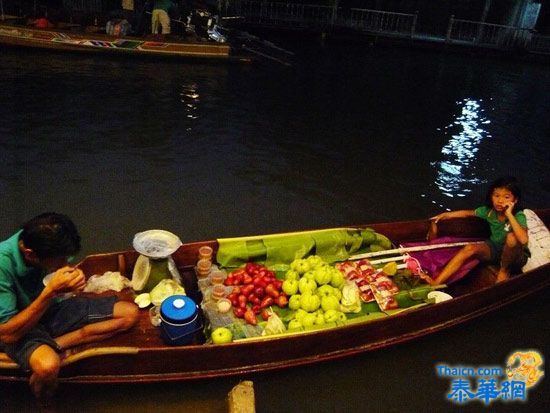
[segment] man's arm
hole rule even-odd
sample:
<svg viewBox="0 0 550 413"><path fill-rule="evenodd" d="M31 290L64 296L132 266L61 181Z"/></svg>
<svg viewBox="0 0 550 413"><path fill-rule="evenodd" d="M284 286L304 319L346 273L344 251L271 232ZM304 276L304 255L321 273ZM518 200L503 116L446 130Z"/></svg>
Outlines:
<svg viewBox="0 0 550 413"><path fill-rule="evenodd" d="M6 322L0 325L0 341L4 343L12 343L16 342L37 324L49 306L52 299L62 293L79 290L83 288L85 284L85 278L81 270L75 270L68 267L64 267L56 272L50 283L46 286L38 297L27 307L18 313Z"/></svg>

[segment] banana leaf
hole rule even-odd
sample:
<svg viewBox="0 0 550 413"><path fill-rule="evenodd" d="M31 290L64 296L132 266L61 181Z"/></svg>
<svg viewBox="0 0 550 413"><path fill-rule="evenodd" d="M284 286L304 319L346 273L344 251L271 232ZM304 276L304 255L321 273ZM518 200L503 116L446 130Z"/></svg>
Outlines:
<svg viewBox="0 0 550 413"><path fill-rule="evenodd" d="M219 247L216 258L217 262L223 267L230 268L241 266L249 261L261 262L270 267L282 264L289 264L294 260L314 253L321 256L324 260L331 263L349 258L350 254L357 251L361 246L363 239L359 230L347 228L332 229L268 235L227 239L218 239Z"/></svg>

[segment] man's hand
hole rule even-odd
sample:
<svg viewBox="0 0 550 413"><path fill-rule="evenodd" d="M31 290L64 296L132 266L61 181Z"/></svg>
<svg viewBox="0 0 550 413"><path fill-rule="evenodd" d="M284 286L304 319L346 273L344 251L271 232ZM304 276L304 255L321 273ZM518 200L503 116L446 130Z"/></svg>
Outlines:
<svg viewBox="0 0 550 413"><path fill-rule="evenodd" d="M72 267L66 266L57 270L47 286L50 290L56 294L71 292L75 292L83 290L86 284L86 279L82 270Z"/></svg>

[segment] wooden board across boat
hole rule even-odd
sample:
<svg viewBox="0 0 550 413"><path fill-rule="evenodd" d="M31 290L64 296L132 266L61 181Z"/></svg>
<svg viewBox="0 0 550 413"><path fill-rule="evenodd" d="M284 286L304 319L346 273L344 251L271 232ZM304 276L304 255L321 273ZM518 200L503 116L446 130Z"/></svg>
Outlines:
<svg viewBox="0 0 550 413"><path fill-rule="evenodd" d="M0 45L22 48L29 48L63 52L74 52L124 56L149 57L164 59L183 59L220 60L249 62L250 58L234 55L231 45L206 41L166 41L128 36L124 37L116 37L99 33L76 33L59 29L41 29L5 24L0 24Z"/></svg>
<svg viewBox="0 0 550 413"><path fill-rule="evenodd" d="M446 289L455 298L441 303L415 308L387 317L366 322L350 324L334 328L279 335L274 337L245 339L222 345L205 344L201 331L191 345L171 346L162 343L158 328L151 326L148 309L140 310L140 322L131 330L99 343L85 344L67 351L60 374L61 382L84 383L116 383L149 382L201 379L282 369L337 359L398 344L460 324L498 309L550 286L550 263L495 285L496 272L494 267L480 265L462 280ZM218 241L184 243L172 256L181 274L188 295L196 301L202 300L194 270L200 246L207 245L217 251ZM87 276L113 271L131 274L138 252L131 250L87 256L79 265ZM423 240L428 230L428 220L367 225L376 231L387 236L396 244ZM482 220L472 218L449 220L439 223L440 235L463 237L488 237L488 228ZM0 381L26 380L27 378L5 354L0 353ZM550 220L550 209L535 211L548 227ZM120 294L121 298L132 299L132 293L124 290Z"/></svg>

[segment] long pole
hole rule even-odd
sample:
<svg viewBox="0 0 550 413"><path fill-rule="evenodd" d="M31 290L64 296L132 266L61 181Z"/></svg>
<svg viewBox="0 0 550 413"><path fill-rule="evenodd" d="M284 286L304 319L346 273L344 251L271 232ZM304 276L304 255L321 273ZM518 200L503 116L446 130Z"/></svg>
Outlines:
<svg viewBox="0 0 550 413"><path fill-rule="evenodd" d="M354 255L350 257L350 260L356 260L392 254L402 254L410 252L414 252L430 250L447 248L463 246L471 244L478 244L484 241L480 241L478 242L459 242L440 244L423 245L414 247L404 247L393 249L387 250Z"/></svg>

